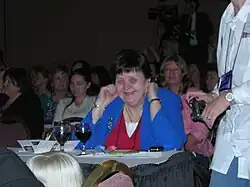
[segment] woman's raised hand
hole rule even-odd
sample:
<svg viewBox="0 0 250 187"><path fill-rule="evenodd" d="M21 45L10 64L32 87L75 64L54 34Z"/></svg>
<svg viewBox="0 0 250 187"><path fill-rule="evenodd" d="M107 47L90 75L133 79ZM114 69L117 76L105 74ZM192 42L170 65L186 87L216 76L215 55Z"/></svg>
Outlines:
<svg viewBox="0 0 250 187"><path fill-rule="evenodd" d="M117 94L115 86L112 84L105 86L101 88L98 98L96 102L96 104L97 104L104 108L114 100L117 96Z"/></svg>

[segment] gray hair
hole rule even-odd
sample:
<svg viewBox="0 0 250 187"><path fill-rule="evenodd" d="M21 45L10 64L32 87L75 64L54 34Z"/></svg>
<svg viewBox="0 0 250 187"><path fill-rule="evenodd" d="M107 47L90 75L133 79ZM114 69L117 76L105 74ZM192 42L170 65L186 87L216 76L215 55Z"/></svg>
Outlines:
<svg viewBox="0 0 250 187"><path fill-rule="evenodd" d="M85 180L83 174L82 170L76 159L69 155L69 154L62 152L51 152L53 153L49 153L38 155L37 155L28 160L26 164L38 179L39 180L47 187L81 187Z"/></svg>

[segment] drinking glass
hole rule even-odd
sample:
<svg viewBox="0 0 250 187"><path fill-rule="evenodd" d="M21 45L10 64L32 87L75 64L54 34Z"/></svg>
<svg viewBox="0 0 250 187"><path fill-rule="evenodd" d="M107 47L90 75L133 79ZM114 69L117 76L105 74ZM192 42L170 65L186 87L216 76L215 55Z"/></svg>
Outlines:
<svg viewBox="0 0 250 187"><path fill-rule="evenodd" d="M80 123L82 124L76 124L75 127L75 134L77 138L78 139L82 142L83 146L82 147L82 153L81 151L80 155L85 155L86 153L86 147L85 145L86 143L90 138L92 134L91 128L89 124L85 123Z"/></svg>
<svg viewBox="0 0 250 187"><path fill-rule="evenodd" d="M60 145L60 151L64 151L64 145L71 137L71 127L69 123L68 122L64 122L63 121L59 122L55 122L53 128L53 135L55 139Z"/></svg>

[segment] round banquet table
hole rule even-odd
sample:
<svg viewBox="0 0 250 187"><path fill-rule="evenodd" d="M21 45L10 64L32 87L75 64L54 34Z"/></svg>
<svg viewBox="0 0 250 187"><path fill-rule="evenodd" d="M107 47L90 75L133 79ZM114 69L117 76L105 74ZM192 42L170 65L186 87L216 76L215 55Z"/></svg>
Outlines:
<svg viewBox="0 0 250 187"><path fill-rule="evenodd" d="M80 165L83 171L85 177L88 177L91 172L101 163L107 160L116 160L120 162L124 163L129 166L133 174L135 187L200 187L207 187L209 182L209 171L199 164L193 154L188 152L167 151L169 152L156 153L156 155L149 155L149 157L133 157L127 156L123 157L105 156L75 156L79 152L69 153L76 158ZM12 150L25 162L34 155L34 153L28 152L20 152L19 153L20 149L14 148L9 148Z"/></svg>

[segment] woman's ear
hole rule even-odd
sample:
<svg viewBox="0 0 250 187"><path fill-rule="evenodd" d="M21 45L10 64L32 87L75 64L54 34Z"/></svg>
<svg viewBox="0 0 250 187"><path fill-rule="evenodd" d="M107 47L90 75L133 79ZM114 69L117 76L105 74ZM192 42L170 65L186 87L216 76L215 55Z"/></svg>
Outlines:
<svg viewBox="0 0 250 187"><path fill-rule="evenodd" d="M151 78L149 78L145 80L145 92L148 92L148 88L151 81Z"/></svg>

